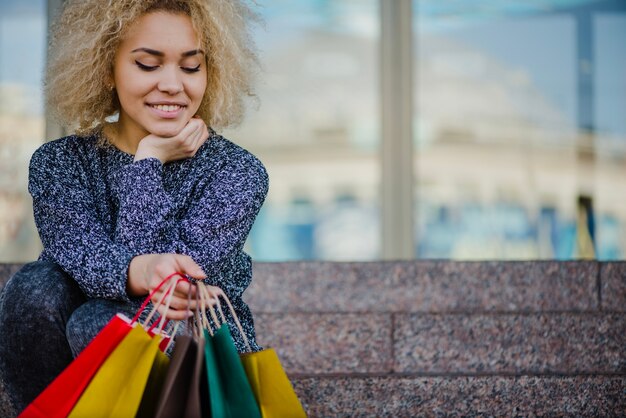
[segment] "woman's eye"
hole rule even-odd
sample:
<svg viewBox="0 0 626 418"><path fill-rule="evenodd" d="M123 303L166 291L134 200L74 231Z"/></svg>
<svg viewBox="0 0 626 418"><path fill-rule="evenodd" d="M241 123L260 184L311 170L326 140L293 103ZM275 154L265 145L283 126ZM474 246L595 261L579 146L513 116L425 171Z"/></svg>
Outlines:
<svg viewBox="0 0 626 418"><path fill-rule="evenodd" d="M200 64L199 64L195 67L181 67L181 69L185 72L190 73L194 73L200 71Z"/></svg>
<svg viewBox="0 0 626 418"><path fill-rule="evenodd" d="M153 71L157 69L159 67L157 66L152 66L146 65L136 60L135 62L137 66L141 69L145 71Z"/></svg>

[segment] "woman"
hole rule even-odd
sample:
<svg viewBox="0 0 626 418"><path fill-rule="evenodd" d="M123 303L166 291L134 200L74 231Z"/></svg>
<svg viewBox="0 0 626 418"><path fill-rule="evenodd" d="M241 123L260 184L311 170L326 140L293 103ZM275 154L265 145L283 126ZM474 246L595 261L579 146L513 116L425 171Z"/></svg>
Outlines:
<svg viewBox="0 0 626 418"><path fill-rule="evenodd" d="M32 155L28 188L33 198L34 216L44 248L38 261L25 266L7 284L0 298L0 372L15 408L21 410L73 359L117 312L132 314L142 300L162 279L177 271L221 288L231 298L252 347L257 351L252 316L241 296L251 281L251 260L242 247L267 193L268 181L264 166L251 154L212 131L237 123L243 115L243 98L251 93L251 71L257 63L246 27L255 16L242 1L174 0L69 0L53 30L46 86L49 105L65 126L75 126L77 134L44 144ZM188 294L195 295L195 285L182 281L177 287L168 318L185 319L195 304L188 305ZM233 333L238 350L245 350L240 337Z"/></svg>

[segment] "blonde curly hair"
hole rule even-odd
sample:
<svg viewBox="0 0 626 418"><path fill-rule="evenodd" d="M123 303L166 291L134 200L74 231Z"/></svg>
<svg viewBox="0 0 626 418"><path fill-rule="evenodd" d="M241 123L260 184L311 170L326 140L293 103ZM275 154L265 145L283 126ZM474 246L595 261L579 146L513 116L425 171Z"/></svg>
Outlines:
<svg viewBox="0 0 626 418"><path fill-rule="evenodd" d="M105 124L105 119L119 111L119 103L115 91L107 87L113 76L114 58L119 45L131 25L141 16L147 13L158 11L186 14L190 17L203 49L207 52L207 88L198 112L199 116L214 130L238 124L243 117L245 105L244 98L254 96L252 85L256 70L259 66L254 44L249 32L250 23L259 22L259 17L244 0L66 0L63 10L51 30L49 54L45 85L47 103L51 112L61 124L83 134L92 132Z"/></svg>

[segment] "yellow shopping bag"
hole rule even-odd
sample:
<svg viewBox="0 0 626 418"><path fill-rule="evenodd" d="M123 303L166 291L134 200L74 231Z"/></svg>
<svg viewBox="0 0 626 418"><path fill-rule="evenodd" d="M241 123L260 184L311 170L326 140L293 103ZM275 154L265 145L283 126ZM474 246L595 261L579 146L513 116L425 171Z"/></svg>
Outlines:
<svg viewBox="0 0 626 418"><path fill-rule="evenodd" d="M241 354L240 357L253 392L257 401L263 418L306 418L306 414L298 399L288 378L281 365L275 350L271 349L267 349L257 352Z"/></svg>
<svg viewBox="0 0 626 418"><path fill-rule="evenodd" d="M91 418L106 417L110 418L127 417L134 417L138 410L147 381L157 355L162 337L158 335L151 337L140 325L136 324L133 328L110 355L100 368L69 415L70 418Z"/></svg>

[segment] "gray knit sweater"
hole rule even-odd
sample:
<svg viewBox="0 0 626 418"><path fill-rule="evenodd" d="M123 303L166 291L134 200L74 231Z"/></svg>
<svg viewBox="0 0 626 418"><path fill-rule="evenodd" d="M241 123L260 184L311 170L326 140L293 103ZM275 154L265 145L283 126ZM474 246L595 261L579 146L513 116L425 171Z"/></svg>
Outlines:
<svg viewBox="0 0 626 418"><path fill-rule="evenodd" d="M268 175L262 163L252 154L213 132L194 157L165 164L153 157L133 163L133 157L110 145L101 145L97 135L87 137L69 136L44 144L33 155L30 163L29 190L33 198L35 220L44 248L40 259L54 261L73 277L88 297L129 300L126 291L127 271L130 260L137 255L151 253L176 253L191 256L203 269L208 277L207 283L221 287L246 317L248 310L240 298L251 281L251 259L243 250L244 243L268 192Z"/></svg>

